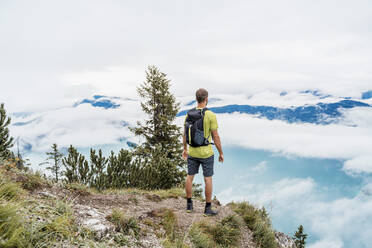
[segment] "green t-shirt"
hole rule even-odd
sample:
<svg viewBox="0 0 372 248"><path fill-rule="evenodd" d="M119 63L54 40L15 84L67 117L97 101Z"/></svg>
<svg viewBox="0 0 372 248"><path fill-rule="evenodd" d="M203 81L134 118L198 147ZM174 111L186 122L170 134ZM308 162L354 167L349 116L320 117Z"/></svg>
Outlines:
<svg viewBox="0 0 372 248"><path fill-rule="evenodd" d="M208 138L209 135L209 141L210 143L212 138L211 135L211 131L217 130L218 126L216 116L217 115L210 110L205 111L205 112L203 124L204 126L204 138ZM202 158L207 158L213 155L214 154L213 149L211 144L207 146L193 147L189 146L189 154L191 157ZM184 124L186 122L187 114L185 120ZM203 109L201 108L196 108L199 109Z"/></svg>

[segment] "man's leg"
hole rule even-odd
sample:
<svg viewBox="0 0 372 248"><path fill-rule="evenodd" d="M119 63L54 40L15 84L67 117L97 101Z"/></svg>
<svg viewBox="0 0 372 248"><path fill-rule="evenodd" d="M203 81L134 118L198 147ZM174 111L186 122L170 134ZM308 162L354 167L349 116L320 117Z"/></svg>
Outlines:
<svg viewBox="0 0 372 248"><path fill-rule="evenodd" d="M204 159L202 164L203 166L203 172L205 184L205 194L206 204L204 214L207 216L213 216L218 214L218 212L212 210L211 206L212 198L212 192L213 188L212 181L212 177L214 173L213 170L214 160L214 156L212 155L211 157Z"/></svg>
<svg viewBox="0 0 372 248"><path fill-rule="evenodd" d="M187 175L185 186L186 186L186 197L188 198L192 198L192 186L194 175Z"/></svg>
<svg viewBox="0 0 372 248"><path fill-rule="evenodd" d="M208 177L204 177L205 185L205 198L207 203L210 203L212 199L212 191L213 187L212 182L212 176Z"/></svg>

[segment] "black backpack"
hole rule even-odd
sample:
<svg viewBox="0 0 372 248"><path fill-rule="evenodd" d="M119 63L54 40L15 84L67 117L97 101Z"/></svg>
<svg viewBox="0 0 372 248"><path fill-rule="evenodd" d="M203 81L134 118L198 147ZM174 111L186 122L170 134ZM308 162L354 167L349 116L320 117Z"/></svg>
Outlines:
<svg viewBox="0 0 372 248"><path fill-rule="evenodd" d="M190 146L195 147L206 146L210 144L214 144L209 142L209 135L207 139L204 136L204 117L205 113L208 109L209 108L199 109L193 108L187 112L187 116L185 124L185 131L186 141Z"/></svg>

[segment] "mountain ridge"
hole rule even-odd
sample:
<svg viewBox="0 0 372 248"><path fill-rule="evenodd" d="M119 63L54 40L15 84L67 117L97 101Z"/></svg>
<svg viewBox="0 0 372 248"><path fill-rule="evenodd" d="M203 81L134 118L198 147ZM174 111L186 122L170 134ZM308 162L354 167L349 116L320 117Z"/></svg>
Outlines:
<svg viewBox="0 0 372 248"><path fill-rule="evenodd" d="M41 242L49 246L64 247L144 247L148 248L193 247L229 247L266 248L257 244L257 233L244 224L244 218L240 217L231 205L221 205L217 199L213 199L213 206L219 211L219 215L212 217L203 217L204 202L200 195L194 196L194 213L185 212L186 202L183 188L149 191L138 189L112 189L100 191L78 184L56 183L31 172L23 172L11 167L4 170L4 165L0 165L0 194L4 193L4 183L6 183L7 197L11 197L12 201L5 202L6 206L13 207L17 216L11 214L7 220L19 226L25 225L25 229L20 229L13 235L23 235L22 232L31 233L26 235L33 236L32 244L37 245ZM294 240L284 233L273 231L272 234L280 248L295 248ZM218 236L204 236L203 232L208 232L209 228L219 230ZM233 233L232 231L233 226L223 227L226 223L232 221L236 224L242 222ZM25 241L19 240L18 247L24 247ZM38 236L33 232L44 232L45 235ZM222 240L218 237L222 235L228 235ZM27 230L29 225L33 226L32 230ZM208 244L213 246L204 246L199 244ZM258 215L262 210L256 209ZM45 226L49 228L38 230ZM198 229L200 226L207 229Z"/></svg>

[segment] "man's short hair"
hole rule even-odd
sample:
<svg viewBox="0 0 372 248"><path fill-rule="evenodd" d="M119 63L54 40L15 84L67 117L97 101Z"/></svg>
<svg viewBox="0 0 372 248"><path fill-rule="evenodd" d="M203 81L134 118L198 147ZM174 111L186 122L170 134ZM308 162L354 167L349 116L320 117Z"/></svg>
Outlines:
<svg viewBox="0 0 372 248"><path fill-rule="evenodd" d="M201 88L197 90L196 93L196 99L198 103L202 103L208 96L208 91L206 89L202 88Z"/></svg>

